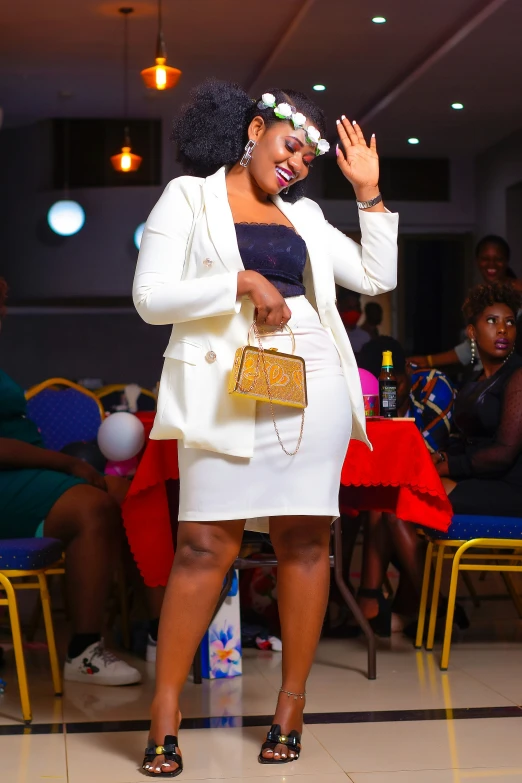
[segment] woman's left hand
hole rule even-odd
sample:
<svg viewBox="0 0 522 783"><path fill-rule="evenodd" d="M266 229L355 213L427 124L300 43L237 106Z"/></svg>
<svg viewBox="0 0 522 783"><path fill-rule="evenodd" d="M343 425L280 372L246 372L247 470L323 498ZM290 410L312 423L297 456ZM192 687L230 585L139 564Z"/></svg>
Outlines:
<svg viewBox="0 0 522 783"><path fill-rule="evenodd" d="M338 165L343 174L353 186L359 200L370 200L378 193L379 171L379 161L375 136L373 135L368 146L358 123L353 124L344 116L337 124L337 128L341 142L336 148Z"/></svg>
<svg viewBox="0 0 522 783"><path fill-rule="evenodd" d="M440 477L449 477L449 470L447 458L442 461L440 457L439 452L431 453L432 460Z"/></svg>

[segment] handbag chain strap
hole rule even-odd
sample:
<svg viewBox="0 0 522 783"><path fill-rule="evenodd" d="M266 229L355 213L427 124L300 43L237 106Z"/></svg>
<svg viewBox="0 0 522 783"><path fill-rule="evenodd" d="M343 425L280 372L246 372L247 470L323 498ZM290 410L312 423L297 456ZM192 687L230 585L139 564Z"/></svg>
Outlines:
<svg viewBox="0 0 522 783"><path fill-rule="evenodd" d="M300 431L295 450L290 452L286 448L283 443L278 429L274 411L274 407L270 387L268 372L266 365L264 348L262 344L261 336L258 329L257 323L254 320L253 325L254 333L258 341L259 347L259 353L261 356L266 381L267 391L270 403L271 413L274 429L276 433L278 441L284 453L289 456L293 456L297 454L300 448L303 436L304 429L305 411L304 407L302 410ZM291 333L295 351L295 338L291 329L287 326ZM259 359L258 361L257 370L259 366Z"/></svg>

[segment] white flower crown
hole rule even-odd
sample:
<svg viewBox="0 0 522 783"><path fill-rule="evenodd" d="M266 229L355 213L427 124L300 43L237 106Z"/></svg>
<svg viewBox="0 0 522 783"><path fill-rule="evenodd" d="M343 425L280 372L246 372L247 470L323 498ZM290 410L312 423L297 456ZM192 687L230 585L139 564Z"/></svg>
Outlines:
<svg viewBox="0 0 522 783"><path fill-rule="evenodd" d="M278 118L291 121L295 129L301 129L305 130L306 140L309 144L315 145L316 149L316 156L324 154L329 151L330 145L327 140L320 137L320 133L312 124L305 128L306 119L305 115L296 111L296 108L285 102L277 104L274 96L270 93L264 93L257 105L261 109L273 108L275 114Z"/></svg>

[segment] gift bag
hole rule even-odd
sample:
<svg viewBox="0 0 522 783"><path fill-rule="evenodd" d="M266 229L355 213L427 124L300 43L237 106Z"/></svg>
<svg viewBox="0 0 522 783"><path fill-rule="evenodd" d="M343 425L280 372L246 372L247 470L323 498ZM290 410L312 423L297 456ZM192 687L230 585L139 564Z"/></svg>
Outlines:
<svg viewBox="0 0 522 783"><path fill-rule="evenodd" d="M216 679L236 677L242 675L242 660L240 614L238 572L234 571L231 588L225 600L210 625L203 639L201 647L202 665L202 677L208 679Z"/></svg>

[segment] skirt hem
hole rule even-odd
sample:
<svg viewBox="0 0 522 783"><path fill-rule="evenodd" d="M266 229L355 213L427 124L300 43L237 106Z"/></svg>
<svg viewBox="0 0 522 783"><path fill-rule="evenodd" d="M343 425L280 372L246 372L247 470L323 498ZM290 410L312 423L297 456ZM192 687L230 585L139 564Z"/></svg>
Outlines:
<svg viewBox="0 0 522 783"><path fill-rule="evenodd" d="M188 512L181 513L178 518L178 521L197 522L231 521L238 520L248 520L278 516L307 516L332 517L332 522L340 516L339 509L335 510L313 509L307 508L305 509L262 510L255 512L250 511L245 513L232 514L228 511L221 514L211 514Z"/></svg>

